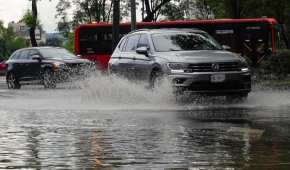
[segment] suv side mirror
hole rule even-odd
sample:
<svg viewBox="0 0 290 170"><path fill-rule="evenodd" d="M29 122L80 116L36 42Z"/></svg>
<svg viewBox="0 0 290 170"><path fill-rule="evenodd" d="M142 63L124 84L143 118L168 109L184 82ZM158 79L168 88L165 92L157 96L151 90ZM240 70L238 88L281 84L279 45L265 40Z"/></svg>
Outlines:
<svg viewBox="0 0 290 170"><path fill-rule="evenodd" d="M222 48L225 50L231 50L231 47L227 45L222 45Z"/></svg>
<svg viewBox="0 0 290 170"><path fill-rule="evenodd" d="M42 59L40 55L33 55L32 58L32 60L36 60L41 61Z"/></svg>
<svg viewBox="0 0 290 170"><path fill-rule="evenodd" d="M144 46L142 47L140 47L136 49L136 53L141 54L143 54L147 56L148 54L148 48Z"/></svg>

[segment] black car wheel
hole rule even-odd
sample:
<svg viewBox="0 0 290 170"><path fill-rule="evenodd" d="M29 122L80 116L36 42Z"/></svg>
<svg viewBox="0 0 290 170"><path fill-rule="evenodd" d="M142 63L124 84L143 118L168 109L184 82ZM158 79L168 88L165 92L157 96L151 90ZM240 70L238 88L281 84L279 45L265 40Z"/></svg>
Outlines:
<svg viewBox="0 0 290 170"><path fill-rule="evenodd" d="M248 96L248 95L246 92L245 94L243 93L239 94L230 95L226 96L226 101L229 102L242 102L246 100Z"/></svg>
<svg viewBox="0 0 290 170"><path fill-rule="evenodd" d="M153 70L151 74L150 73L149 88L153 89L159 85L161 84L163 78L163 74L162 72L157 70Z"/></svg>
<svg viewBox="0 0 290 170"><path fill-rule="evenodd" d="M56 82L55 77L53 72L49 70L45 70L43 74L43 82L44 88L56 88Z"/></svg>
<svg viewBox="0 0 290 170"><path fill-rule="evenodd" d="M13 73L9 73L6 78L8 89L20 89L21 87L20 83L19 82Z"/></svg>

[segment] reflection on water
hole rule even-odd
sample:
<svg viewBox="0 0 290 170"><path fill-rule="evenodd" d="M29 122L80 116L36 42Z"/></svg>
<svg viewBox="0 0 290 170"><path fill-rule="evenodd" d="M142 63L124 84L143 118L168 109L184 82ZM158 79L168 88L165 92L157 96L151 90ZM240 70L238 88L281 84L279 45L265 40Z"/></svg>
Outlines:
<svg viewBox="0 0 290 170"><path fill-rule="evenodd" d="M127 81L112 77L100 77L80 84L75 88L60 88L53 90L45 90L41 88L28 88L17 91L1 91L0 100L0 168L9 169L110 169L148 169L181 168L216 169L236 168L241 169L289 169L290 141L290 112L290 93L286 91L254 91L246 101L238 103L227 103L216 98L203 98L187 103L176 103L173 96L169 93L171 89L166 84L161 86L158 92L146 89L137 84L133 84Z"/></svg>
<svg viewBox="0 0 290 170"><path fill-rule="evenodd" d="M134 169L155 168L159 169L168 168L186 168L191 167L208 169L213 168L221 169L225 168L262 169L266 168L275 169L289 168L290 135L289 131L290 127L288 110L279 110L255 109L228 107L230 108L215 108L173 111L71 111L67 110L15 111L1 111L0 130L0 168L18 169L23 168L50 168L54 169L109 168ZM266 119L260 112L270 116L271 112L280 112L271 119Z"/></svg>

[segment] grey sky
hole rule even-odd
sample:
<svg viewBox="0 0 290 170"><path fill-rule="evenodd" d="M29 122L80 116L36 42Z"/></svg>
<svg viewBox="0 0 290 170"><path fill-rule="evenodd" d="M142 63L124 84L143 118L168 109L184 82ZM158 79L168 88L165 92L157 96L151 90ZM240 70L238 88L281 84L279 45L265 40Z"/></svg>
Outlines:
<svg viewBox="0 0 290 170"><path fill-rule="evenodd" d="M14 21L19 21L22 17L27 9L31 9L31 1L27 0L0 0L0 20L2 20L5 24L6 26L9 22ZM57 19L55 19L55 15L56 11L55 8L58 1L59 0L52 0L51 2L48 0L43 0L38 2L38 6L39 18L43 27L45 31L50 32L55 32L57 21Z"/></svg>

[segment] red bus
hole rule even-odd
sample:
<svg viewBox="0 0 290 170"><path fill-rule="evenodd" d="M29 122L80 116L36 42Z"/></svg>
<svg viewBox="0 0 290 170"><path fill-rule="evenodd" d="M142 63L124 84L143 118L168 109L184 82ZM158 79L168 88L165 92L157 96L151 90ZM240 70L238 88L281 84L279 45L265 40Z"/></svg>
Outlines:
<svg viewBox="0 0 290 170"><path fill-rule="evenodd" d="M267 56L276 54L277 49L284 48L288 48L288 42L282 27L274 18L259 18L257 19L227 19L205 20L176 21L146 22L137 23L137 28L140 29L145 28L149 29L170 28L188 28L199 29L207 32L220 42L220 44L229 46L231 51L242 54L241 55L250 57L254 62L258 62ZM76 54L96 62L100 67L100 69L105 69L112 53L112 24L106 23L94 23L90 24L84 24L75 29L75 44L74 48ZM120 38L131 31L130 23L120 24Z"/></svg>

